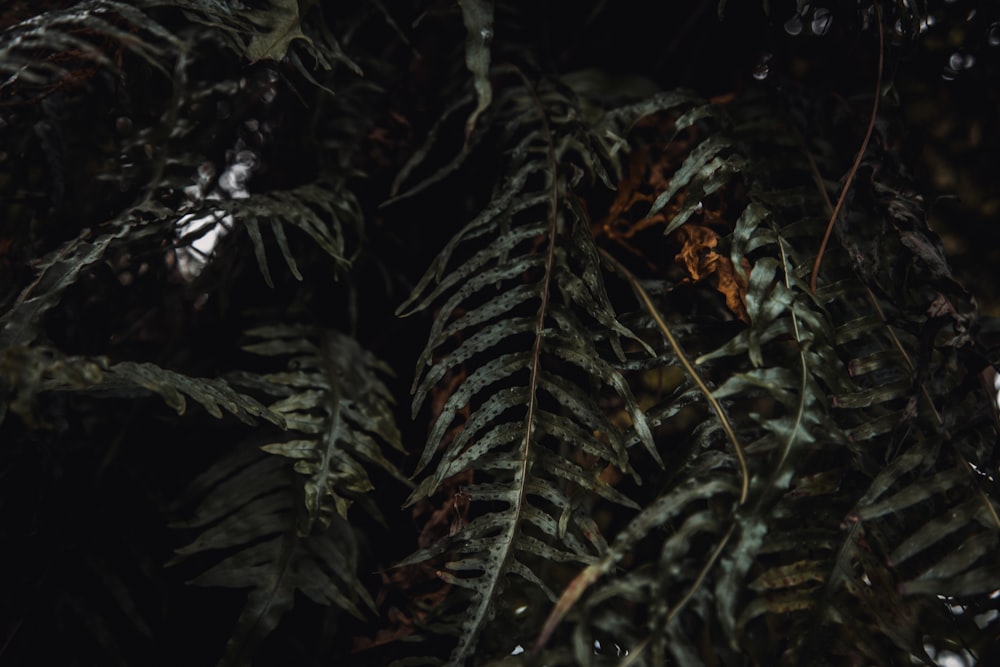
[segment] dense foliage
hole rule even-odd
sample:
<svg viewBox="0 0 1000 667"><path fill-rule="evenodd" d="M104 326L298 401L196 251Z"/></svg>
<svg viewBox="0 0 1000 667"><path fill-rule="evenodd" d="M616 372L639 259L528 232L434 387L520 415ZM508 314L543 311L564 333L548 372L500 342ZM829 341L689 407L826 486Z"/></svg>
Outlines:
<svg viewBox="0 0 1000 667"><path fill-rule="evenodd" d="M901 665L1000 659L1000 501L992 323L952 272L929 217L900 98L913 81L896 74L945 28L959 42L943 73L954 80L1000 45L1000 16L927 2L789 3L665 3L654 16L636 16L640 3L251 0L44 1L0 8L0 509L5 558L0 660L10 664L543 665Z"/></svg>

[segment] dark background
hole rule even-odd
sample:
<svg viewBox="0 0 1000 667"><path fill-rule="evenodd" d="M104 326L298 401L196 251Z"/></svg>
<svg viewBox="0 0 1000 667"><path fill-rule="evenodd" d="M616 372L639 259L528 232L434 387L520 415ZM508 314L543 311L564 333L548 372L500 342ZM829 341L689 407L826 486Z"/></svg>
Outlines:
<svg viewBox="0 0 1000 667"><path fill-rule="evenodd" d="M163 569L175 549L191 537L165 527L184 513L177 503L187 482L204 467L206 440L239 440L240 426L221 427L196 409L183 421L154 402L101 403L120 417L114 422L89 422L88 398L59 398L49 407L61 424L41 430L9 417L1 432L5 449L0 470L0 560L6 560L0 596L0 664L210 664L220 652L245 595L240 591L190 588L183 583L204 567L196 562ZM755 87L824 90L859 116L858 147L874 90L879 41L854 2L815 3L799 12L803 30L794 36L797 7L793 2L772 2L769 15L755 0L731 1L720 21L715 0L680 2L536 2L529 23L497 24L538 55L537 68L562 74L589 67L644 76L664 88L689 87L708 97L739 94ZM1000 194L1000 4L984 1L926 2L925 13L934 23L886 31L882 115L929 208L930 225L942 237L957 278L976 296L985 315L1000 316L999 228ZM397 395L405 395L425 331L421 322L396 320L392 313L451 230L433 220L413 220L407 203L383 209L393 173L439 116L434 90L455 71L464 37L460 17L449 2L385 3L413 45L407 47L388 27L364 28L355 44L383 57L385 67L365 62L366 75L384 88L390 109L372 119L374 129L359 146L358 162L372 176L357 187L373 226L368 242L382 244L382 262L360 266L361 285L389 282L389 288L351 294L343 285L317 298L335 314L354 299L359 337L400 372ZM170 361L170 366L206 377L245 362L222 351L244 326L237 313L259 306L261 283L249 257L231 259L244 272L225 305L195 312L196 297L155 271L124 292L109 272L68 293L65 307L51 315L48 333L65 352ZM109 215L128 194L128 187L95 190L89 198L79 196L104 169L100 161L80 162L59 187L25 204L11 199L18 187L52 187L43 138L16 136L10 127L0 135L0 251L4 309L32 276L31 259ZM254 187L279 188L299 183L318 162L317 149L296 133L313 119L314 92L291 67L279 66L278 101L270 109L276 130ZM346 654L353 635L370 634L371 629L303 601L262 649L260 664L326 664L315 656ZM66 103L63 120L83 144L110 141L96 126L119 113L106 108L115 91L95 76L76 87L52 93ZM373 542L363 557L365 582L378 589L377 569L413 551L417 528L402 512L383 528L372 525ZM205 77L241 75L257 81L273 64L248 64L221 50ZM0 28L75 3L51 1L0 4ZM130 112L136 119L157 106L162 90L130 89ZM473 192L492 182L486 163L453 180L455 190ZM275 307L296 302L298 286L281 282L263 300ZM407 492L384 479L384 506L398 506ZM231 139L206 132L205 142L221 155ZM331 24L355 11L352 2L328 11ZM322 267L305 265L306 278L324 275ZM444 201L437 214L444 220L454 213ZM0 92L0 112L15 103ZM419 426L403 440L421 443ZM180 26L182 16L163 16Z"/></svg>

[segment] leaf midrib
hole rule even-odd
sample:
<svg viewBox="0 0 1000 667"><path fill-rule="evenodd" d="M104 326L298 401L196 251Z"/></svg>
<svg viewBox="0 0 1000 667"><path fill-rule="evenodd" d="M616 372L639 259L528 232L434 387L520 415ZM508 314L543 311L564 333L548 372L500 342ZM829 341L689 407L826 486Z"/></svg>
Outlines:
<svg viewBox="0 0 1000 667"><path fill-rule="evenodd" d="M501 579L506 573L513 552L527 493L527 480L530 467L530 450L538 401L538 389L541 366L541 354L550 296L551 279L553 274L558 223L559 184L552 132L542 103L533 87L525 79L525 85L531 94L539 113L547 144L548 165L551 176L548 242L542 286L541 301L535 326L535 337L531 360L531 371L528 383L529 399L525 421L521 466L514 480L517 485L517 494L506 533L498 540L502 550L502 556L497 567L492 571L488 586L481 589L483 596L472 627L474 631L462 638L449 664L456 664L466 658L477 640L489 607L494 599Z"/></svg>

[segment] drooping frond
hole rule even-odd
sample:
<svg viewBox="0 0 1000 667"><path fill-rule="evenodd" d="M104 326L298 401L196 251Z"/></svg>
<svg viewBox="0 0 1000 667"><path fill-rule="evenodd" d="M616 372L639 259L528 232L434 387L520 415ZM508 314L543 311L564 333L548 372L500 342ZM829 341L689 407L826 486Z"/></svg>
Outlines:
<svg viewBox="0 0 1000 667"><path fill-rule="evenodd" d="M828 308L844 308L847 321L837 331L840 353L857 386L856 392L834 398L839 420L848 427L853 441L865 443L859 468L864 471L867 484L847 518L851 534L839 553L840 570L863 567L875 590L870 592L844 575L831 577L825 594L835 599L837 585L854 597L853 604L865 604L882 587L886 607L874 609L865 619L898 646L920 656L927 645L939 651L953 640L920 638L919 615L942 618L952 638L961 637L975 654L983 647L980 631L970 616L947 613L937 596L949 596L978 608L995 591L998 573L993 565L1000 547L1000 522L995 481L984 473L996 431L989 393L983 392L980 373L988 364L972 338L979 315L969 294L953 280L936 236L927 228L923 206L899 176L890 157L874 151L866 163L874 175L858 192L873 204L848 216L840 230L845 253L839 266L853 274L827 289ZM879 219L883 232L877 240L862 230ZM920 266L922 271L900 283L899 271ZM874 640L866 647L869 655L882 656ZM938 532L945 523L952 527L944 536ZM873 168L874 160L882 160L885 166Z"/></svg>
<svg viewBox="0 0 1000 667"><path fill-rule="evenodd" d="M269 225L275 245L296 278L302 279L286 229L299 228L344 271L356 251L348 242L361 237L359 204L345 184L349 159L341 155L317 179L290 187L259 188L250 183L275 130L266 118L278 92L278 70L264 69L249 80L240 78L239 62L221 53L210 28L232 37L233 32L263 40L257 22L290 40L300 22L296 3L280 3L254 12L255 20L238 29L226 21L245 22L250 20L217 3L148 2L137 5L96 1L49 13L7 28L0 39L6 94L24 109L23 118L15 116L16 149L39 161L50 182L34 185L14 179L6 186L18 193L38 187L48 196L32 195L27 211L45 222L15 219L8 222L23 228L45 252L33 262L34 279L23 281L0 321L0 347L33 343L45 313L56 306L66 290L102 263L117 255L177 254L180 272L190 280L200 273L227 232L237 225L245 227L266 283L273 284L261 224ZM116 154L82 162L64 137L79 123L105 121L97 131ZM87 93L101 95L101 86L124 92L111 102L112 119L74 118L72 113ZM203 26L187 25L178 38L159 21L158 7L181 5L204 19ZM150 77L167 92L155 98L156 109L131 109L127 91L140 93L144 77ZM328 39L306 40L317 61L330 68L340 50L331 34ZM219 58L229 77L209 77L196 66L200 58ZM60 202L84 189L94 202L82 210L63 211ZM203 121L210 108L218 126L207 140ZM256 59L280 57L272 44ZM77 227L53 223L65 217ZM162 251L163 240L169 238L171 249ZM139 65L125 55L139 56Z"/></svg>
<svg viewBox="0 0 1000 667"><path fill-rule="evenodd" d="M358 605L373 609L375 605L357 577L358 554L356 540L349 524L340 516L332 514L326 526L312 534L304 535L299 532L300 500L298 477L281 458L260 453L256 448L244 446L203 473L188 489L189 498L202 498L194 517L175 526L203 531L193 542L177 550L178 560L209 552L221 553L221 560L191 581L195 585L246 589L250 590L220 665L250 665L255 646L276 628L282 617L294 606L296 593L301 593L317 604L338 607L360 617L362 612Z"/></svg>
<svg viewBox="0 0 1000 667"><path fill-rule="evenodd" d="M458 665L471 655L497 607L506 579L514 574L547 591L547 585L536 572L538 560L591 562L605 546L593 520L577 509L582 491L630 506L632 502L600 479L599 472L609 464L628 471L628 432L611 421L596 401L604 394L622 401L640 440L655 459L649 428L620 372L607 357L635 337L617 321L604 290L602 270L573 188L606 177L606 155L594 146L571 92L547 81L536 86L525 81L494 100L494 109L480 120L501 128L498 140L508 148L507 177L477 217L454 236L401 310L412 313L435 305L436 315L414 385L414 412L436 391L433 425L417 471L437 462L412 495L411 502L430 496L447 479L471 469L477 481L465 488L479 514L451 539L428 547L407 559L408 564L449 553L441 577L466 591L468 600L455 607L459 640L449 662ZM593 331L596 326L607 331L611 343L600 350ZM449 376L459 380L442 394L440 388ZM583 466L573 458L581 455L589 462Z"/></svg>
<svg viewBox="0 0 1000 667"><path fill-rule="evenodd" d="M251 588L226 653L224 664L244 664L250 660L254 646L277 626L282 616L293 607L296 590L323 606L335 605L359 617L358 600L373 610L374 603L356 576L357 549L348 516L349 506L373 490L367 467L373 465L401 478L383 450L386 445L401 448L391 409L392 398L379 376L389 372L386 366L346 335L305 326L273 325L251 330L246 350L263 356L287 359L288 370L256 376L244 373L233 380L278 399L268 409L282 418L290 434L284 439L259 445L269 456L262 458L245 444L193 481L188 497L203 497L194 516L180 527L203 529L201 536L176 552L184 557L211 550L232 550L231 554L191 582L199 585Z"/></svg>
<svg viewBox="0 0 1000 667"><path fill-rule="evenodd" d="M336 269L342 271L350 267L351 259L347 253L344 226L355 236L360 232L360 213L355 199L342 182L317 183L313 182L293 189L252 194L245 198L222 201L211 200L199 202L196 207L186 208L184 216L177 221L178 252L196 253L195 268L208 258L197 250L197 241L209 233L217 234L220 227L226 233L235 223L244 227L251 241L258 266L266 283L273 288L274 283L268 261L267 247L276 245L290 272L300 282L303 278L285 232L286 227L300 229L328 256L334 260ZM266 224L274 240L273 244L266 242L262 224Z"/></svg>
<svg viewBox="0 0 1000 667"><path fill-rule="evenodd" d="M256 425L256 418L262 418L284 429L287 423L281 414L266 407L252 397L235 391L224 379L192 377L148 363L122 362L111 364L107 359L63 355L52 348L37 347L11 347L4 350L0 372L3 382L0 398L0 422L9 408L25 418L31 418L40 393L48 391L73 391L90 393L97 396L134 397L150 392L160 395L166 404L182 416L186 410L186 396L194 400L214 417L221 418L224 410L247 424Z"/></svg>
<svg viewBox="0 0 1000 667"><path fill-rule="evenodd" d="M275 71L240 83L237 63L220 58L230 78L209 77L195 65L199 59L219 52L206 28L188 25L178 37L158 20L170 20L156 8L177 3L86 2L13 25L0 37L5 93L24 113L10 117L30 130L17 136L16 150L38 159L50 182L38 185L8 178L5 187L19 194L37 187L49 190L47 198L33 195L13 207L12 228L24 227L25 244L46 250L21 276L20 284L4 285L7 304L0 319L0 349L5 350L15 410L28 415L36 391L60 387L56 377L78 362L101 382L80 383L83 376L67 382L74 387L106 393L146 388L162 394L170 405L183 413L185 392L215 414L225 409L248 421L253 415L281 421L250 398L235 394L224 381L189 378L146 362L116 364L104 359L64 358L46 331L46 319L60 309L65 295L110 266L124 265L123 278L130 280L156 262L174 268L185 280L194 280L224 244L227 231L243 226L266 283L274 285L267 254L278 250L295 278L302 280L289 228L299 229L343 273L349 267L361 237L359 204L345 184L347 159L341 156L316 180L291 187L250 192L250 180L260 165L260 154L274 128L268 126L266 105L277 93ZM77 149L64 138L78 123L72 112L87 94L99 94L103 85L122 93L110 102L111 127L96 130L118 155L80 161ZM127 95L141 87L145 75L166 90L149 110L132 109ZM225 22L215 11L230 11L217 3L189 3L184 7L226 33ZM61 203L75 188L84 189L94 204L81 210L63 211ZM206 108L220 116L212 141L206 141L203 119ZM48 375L44 387L27 378L25 368L37 363L36 380ZM271 26L277 19L260 9L254 16ZM335 41L318 40L309 48L334 48ZM96 167L110 173L92 174L95 159L105 160Z"/></svg>
<svg viewBox="0 0 1000 667"><path fill-rule="evenodd" d="M815 662L820 653L887 664L907 656L924 657L925 645L941 648L919 619L938 618L945 636L962 636L971 648L980 640L970 617L952 617L935 595L954 595L980 609L998 581L990 559L996 555L998 529L992 479L980 473L988 435L996 431L978 384L978 367L957 364L957 354L970 355L968 332L975 317L964 291L952 279L924 224L921 207L898 188L893 174L866 182L857 196L885 202L876 214L853 211L840 228L846 252L836 249L824 267L817 295L806 284L820 235L832 208L816 165L832 164L783 124L764 102L750 99L729 111L735 121L699 127L715 132L692 149L684 161L732 163L746 193L728 213L733 232L726 238L732 265L746 272L745 302L749 325L719 347L707 350L694 363L709 379L725 368L713 393L735 419L737 438L746 444L751 484L746 502L736 504L732 483L724 490L720 455L709 450L711 421L697 426L676 482L619 534L604 558L584 569L565 590L540 639L544 646L565 616L577 618L573 659L555 664L591 664L598 659L594 647L613 639L638 664L660 664L669 657L681 664L710 664L695 636L716 647L713 658L737 649L759 665L788 657ZM683 383L648 414L676 415L690 392ZM657 203L666 203L684 186L704 191L683 164L670 177L685 181L675 187L668 182ZM899 265L924 263L928 280L900 287ZM768 646L754 639L777 623L790 640ZM967 396L941 412L944 394ZM957 552L945 547L946 538L963 540ZM661 223L668 231L677 228L669 215ZM625 574L615 572L621 562L631 562ZM668 319L670 298L661 301ZM676 215L689 216L683 203Z"/></svg>
<svg viewBox="0 0 1000 667"><path fill-rule="evenodd" d="M253 63L266 59L277 61L289 58L300 72L311 78L293 45L302 48L316 64L326 70L331 70L337 61L360 73L360 69L344 52L337 37L331 32L322 19L322 6L316 3L304 3L297 0L269 0L252 7L201 0L142 0L141 5L148 8L165 7L182 9L192 21L203 24L211 29L235 51ZM308 13L315 14L309 21Z"/></svg>
<svg viewBox="0 0 1000 667"><path fill-rule="evenodd" d="M135 54L149 64L166 72L168 54L184 48L184 42L132 4L105 0L89 0L65 9L44 13L7 28L0 36L0 78L8 94L28 88L35 94L52 92L53 88L62 85L78 85L94 74L93 70L104 68L115 69L120 55L108 49L109 41L117 49Z"/></svg>
<svg viewBox="0 0 1000 667"><path fill-rule="evenodd" d="M280 399L268 408L283 417L289 429L296 432L292 438L261 446L264 451L293 459L295 471L306 476L303 486L307 518L300 530L306 535L329 527L335 514L344 519L353 500L374 489L364 466L368 462L402 478L382 450L387 445L401 451L400 437L392 412L393 397L379 376L392 373L389 368L349 337L335 332L324 333L302 326L276 325L256 329L247 333L255 340L243 349L262 355L288 358L288 371L263 375L254 384Z"/></svg>
<svg viewBox="0 0 1000 667"><path fill-rule="evenodd" d="M897 131L921 130L926 154L982 155L997 145L982 114L914 121L997 71L997 12L903 0L778 4L658 3L655 16L618 3L417 2L282 0L50 0L0 4L0 535L9 543L0 654L15 663L182 664L222 658L223 664L573 665L942 665L944 649L990 665L1000 631L997 346L986 345L974 298L959 285L927 220L931 195L949 190L935 160L913 160ZM408 417L399 413L400 377L416 360ZM972 159L958 170L963 198L971 188Z"/></svg>

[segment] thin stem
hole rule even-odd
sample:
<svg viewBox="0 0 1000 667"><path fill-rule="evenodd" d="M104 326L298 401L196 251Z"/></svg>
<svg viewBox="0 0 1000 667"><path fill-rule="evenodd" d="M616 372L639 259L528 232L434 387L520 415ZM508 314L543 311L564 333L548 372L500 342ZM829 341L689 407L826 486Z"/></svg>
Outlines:
<svg viewBox="0 0 1000 667"><path fill-rule="evenodd" d="M749 487L749 473L744 451L723 409L686 355L637 277L615 258L602 248L600 253L626 278L670 345L685 371L692 379L718 416L723 429L731 443L738 461L741 475L741 490L738 505L743 505L747 499Z"/></svg>
<svg viewBox="0 0 1000 667"><path fill-rule="evenodd" d="M831 215L815 261L813 267L810 279L810 291L815 294L817 287L817 278L826 249L835 224L857 173L872 136L881 94L884 58L884 34L880 9L877 4L875 7L877 18L879 41L878 61L875 94L869 121L864 139L842 189L841 193Z"/></svg>

